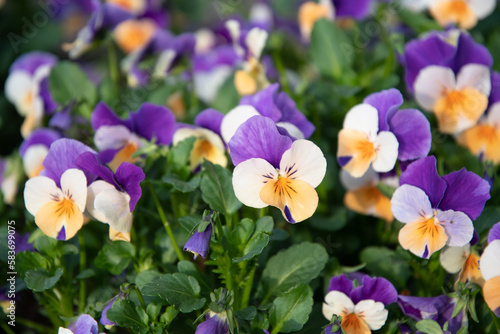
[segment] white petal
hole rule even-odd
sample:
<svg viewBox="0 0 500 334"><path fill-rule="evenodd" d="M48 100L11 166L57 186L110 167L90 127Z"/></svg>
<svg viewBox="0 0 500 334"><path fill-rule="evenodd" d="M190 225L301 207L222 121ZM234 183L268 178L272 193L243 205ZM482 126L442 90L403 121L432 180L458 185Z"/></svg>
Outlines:
<svg viewBox="0 0 500 334"><path fill-rule="evenodd" d="M92 183L87 189L87 196L86 209L90 215L91 215L97 220L103 223L107 223L106 217L99 211L95 209L94 203L97 195L103 191L111 189L115 189L115 187L108 182L101 180L99 180Z"/></svg>
<svg viewBox="0 0 500 334"><path fill-rule="evenodd" d="M445 248L441 251L440 256L440 262L442 266L447 272L452 273L458 273L462 268L470 253L470 243L462 247L451 247L445 246Z"/></svg>
<svg viewBox="0 0 500 334"><path fill-rule="evenodd" d="M429 111L433 110L436 103L444 94L448 90L453 90L455 87L455 77L454 73L450 68L432 65L425 68L419 72L414 84L415 97L420 106Z"/></svg>
<svg viewBox="0 0 500 334"><path fill-rule="evenodd" d="M330 321L333 315L341 315L345 309L349 315L354 312L355 307L352 301L348 296L341 292L337 291L330 291L325 297L325 301L324 301L322 310L325 317Z"/></svg>
<svg viewBox="0 0 500 334"><path fill-rule="evenodd" d="M224 66L219 66L214 68L210 71L206 72L201 72L199 71L195 72L193 77L194 81L194 88L197 95L201 100L207 103L211 103L215 98L220 88L229 77L231 75L232 69L230 66Z"/></svg>
<svg viewBox="0 0 500 334"><path fill-rule="evenodd" d="M346 171L342 169L340 173L340 180L344 188L347 190L353 191L367 186L376 185L379 181L379 177L377 172L376 172L370 167L364 175L359 178L356 178L352 176Z"/></svg>
<svg viewBox="0 0 500 334"><path fill-rule="evenodd" d="M63 194L62 191L57 187L55 182L51 179L47 177L42 176L38 176L30 179L26 182L24 193L25 206L29 213L35 216L39 209L45 204L50 201L54 198L58 198L64 195Z"/></svg>
<svg viewBox="0 0 500 334"><path fill-rule="evenodd" d="M5 203L10 205L14 205L15 202L18 189L18 184L19 176L17 172L18 171L13 171L12 173L3 179L3 180L0 187L1 190L3 195L3 199Z"/></svg>
<svg viewBox="0 0 500 334"><path fill-rule="evenodd" d="M98 211L106 218L106 222L114 229L120 232L125 233L129 233L132 225L132 216L129 205L130 197L127 193L118 191L114 188L102 191L97 195L94 201L94 208Z"/></svg>
<svg viewBox="0 0 500 334"><path fill-rule="evenodd" d="M346 115L343 124L343 129L351 129L360 131L366 134L371 141L375 139L379 129L378 126L378 113L377 109L372 106L368 104L359 104L350 109Z"/></svg>
<svg viewBox="0 0 500 334"><path fill-rule="evenodd" d="M331 21L332 20L335 18L335 9L333 5L333 1L329 0L320 0L319 3L322 6L326 8L327 8L328 13L328 17Z"/></svg>
<svg viewBox="0 0 500 334"><path fill-rule="evenodd" d="M230 34L233 41L237 41L239 39L240 33L240 24L238 21L234 20L228 20L225 24L225 25L229 31Z"/></svg>
<svg viewBox="0 0 500 334"><path fill-rule="evenodd" d="M279 122L275 124L285 129L286 129L289 134L297 139L304 139L304 135L303 133L298 127L291 123L287 122Z"/></svg>
<svg viewBox="0 0 500 334"><path fill-rule="evenodd" d="M194 33L196 41L195 49L195 53L199 54L202 53L209 51L215 45L216 39L214 34L211 30L204 28L198 30Z"/></svg>
<svg viewBox="0 0 500 334"><path fill-rule="evenodd" d="M58 332L58 334L72 334L74 333L70 330L66 328L59 327Z"/></svg>
<svg viewBox="0 0 500 334"><path fill-rule="evenodd" d="M204 128L191 129L189 128L183 128L178 130L174 133L173 140L173 146L184 140L190 137L202 138L206 140L213 146L218 150L225 153L225 147L223 142L219 135L212 131Z"/></svg>
<svg viewBox="0 0 500 334"><path fill-rule="evenodd" d="M30 91L32 87L32 78L27 72L23 71L15 71L10 74L6 80L5 85L5 95L8 100L12 103L17 105L26 95Z"/></svg>
<svg viewBox="0 0 500 334"><path fill-rule="evenodd" d="M487 246L482 255L479 262L481 271L483 278L487 281L495 277L500 276L500 240L495 240Z"/></svg>
<svg viewBox="0 0 500 334"><path fill-rule="evenodd" d="M374 170L378 172L387 172L391 171L394 167L397 161L399 144L395 135L391 132L385 131L381 131L378 135L374 143L377 151L377 156L375 160L372 164Z"/></svg>
<svg viewBox="0 0 500 334"><path fill-rule="evenodd" d="M439 212L436 218L439 222L445 229L445 231L448 237L447 244L449 246L456 247L460 247L468 244L473 237L474 231L473 224L471 220L465 213L451 210L448 210L443 212Z"/></svg>
<svg viewBox="0 0 500 334"><path fill-rule="evenodd" d="M175 51L168 49L170 50L163 51L158 57L158 59L155 66L153 75L160 78L165 77L172 64L172 63L176 56L177 55Z"/></svg>
<svg viewBox="0 0 500 334"><path fill-rule="evenodd" d="M122 125L116 125L114 126L103 126L99 127L95 133L94 137L94 141L96 146L100 151L110 149L118 149L122 147L128 143L132 140L136 140L130 130L126 127Z"/></svg>
<svg viewBox="0 0 500 334"><path fill-rule="evenodd" d="M249 31L245 39L246 44L250 51L253 56L257 59L259 59L264 48L268 37L268 33L264 30L256 27Z"/></svg>
<svg viewBox="0 0 500 334"><path fill-rule="evenodd" d="M49 76L52 66L53 65L43 65L39 67L38 67L35 72L33 76L33 81L35 85L39 87L41 81Z"/></svg>
<svg viewBox="0 0 500 334"><path fill-rule="evenodd" d="M489 97L491 90L491 84L490 69L484 65L474 64L470 64L463 66L457 76L457 82L456 87L459 91L465 88L474 88L478 90L485 95Z"/></svg>
<svg viewBox="0 0 500 334"><path fill-rule="evenodd" d="M424 191L417 187L405 184L398 188L394 193L391 200L391 208L395 218L402 223L409 223L424 219L429 219L433 216L433 212L429 198Z"/></svg>
<svg viewBox="0 0 500 334"><path fill-rule="evenodd" d="M485 18L493 12L496 6L497 1L495 0L469 0L468 3L469 7L473 10L479 19Z"/></svg>
<svg viewBox="0 0 500 334"><path fill-rule="evenodd" d="M241 105L236 107L230 111L224 117L221 123L221 133L222 137L227 144L233 136L240 125L253 116L260 115L258 111L252 106L248 105Z"/></svg>
<svg viewBox="0 0 500 334"><path fill-rule="evenodd" d="M249 14L249 21L252 22L259 22L265 23L272 22L273 20L273 12L271 8L267 5L263 3L255 3L251 8Z"/></svg>
<svg viewBox="0 0 500 334"><path fill-rule="evenodd" d="M33 145L28 148L22 158L25 171L28 177L33 177L38 175L33 175L40 171L43 166L42 164L44 160L48 153L48 149L45 145L41 144L36 144L38 145Z"/></svg>
<svg viewBox="0 0 500 334"><path fill-rule="evenodd" d="M409 8L410 10L420 12L428 8L429 5L427 0L402 0L401 3L402 6L406 8Z"/></svg>
<svg viewBox="0 0 500 334"><path fill-rule="evenodd" d="M498 103L495 103L490 107L487 115L486 118L487 123L494 126L498 128L500 128L500 102L496 102Z"/></svg>
<svg viewBox="0 0 500 334"><path fill-rule="evenodd" d="M363 320L368 326L372 330L377 330L381 328L385 323L387 319L388 312L385 308L383 303L372 300L361 300L355 307L355 314Z"/></svg>
<svg viewBox="0 0 500 334"><path fill-rule="evenodd" d="M310 141L302 139L300 140L296 140L288 150L284 152L280 162L280 174L283 176L289 176L290 178L302 180L315 188L321 183L326 173L327 162L320 148Z"/></svg>
<svg viewBox="0 0 500 334"><path fill-rule="evenodd" d="M85 210L87 195L87 180L84 173L78 169L68 169L62 174L61 179L61 188L64 194L68 194L71 195L71 198L82 212L86 211Z"/></svg>
<svg viewBox="0 0 500 334"><path fill-rule="evenodd" d="M261 190L269 179L276 179L278 176L276 169L268 162L263 159L257 158L252 158L239 164L234 169L232 181L236 197L244 204L249 207L260 208L269 206L261 200L260 195Z"/></svg>

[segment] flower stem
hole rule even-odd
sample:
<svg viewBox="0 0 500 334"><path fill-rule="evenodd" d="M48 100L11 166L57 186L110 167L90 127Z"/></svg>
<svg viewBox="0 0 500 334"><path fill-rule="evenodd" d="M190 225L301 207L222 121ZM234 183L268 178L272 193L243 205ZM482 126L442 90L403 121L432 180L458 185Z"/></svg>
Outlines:
<svg viewBox="0 0 500 334"><path fill-rule="evenodd" d="M155 192L153 187L149 181L147 184L150 191L160 217L167 233L173 245L175 251L179 260L184 260L184 256L182 251L179 247L177 243L173 233L170 225L166 217L160 202Z"/></svg>
<svg viewBox="0 0 500 334"><path fill-rule="evenodd" d="M80 273L84 271L86 267L86 258L85 239L83 235L83 233L78 233L79 247L79 251L80 259L79 263L80 269ZM82 314L84 313L86 298L86 280L84 279L80 279L79 303L79 313Z"/></svg>
<svg viewBox="0 0 500 334"><path fill-rule="evenodd" d="M244 288L242 297L241 302L241 309L245 308L248 306L252 289L253 283L254 278L256 270L256 266L255 263L253 267L250 272L251 273L247 276L247 280L245 283L245 288Z"/></svg>
<svg viewBox="0 0 500 334"><path fill-rule="evenodd" d="M135 284L134 288L134 292L135 291L141 305L144 310L146 310L146 305L144 300L142 294L137 286Z"/></svg>
<svg viewBox="0 0 500 334"><path fill-rule="evenodd" d="M110 76L114 86L115 92L116 93L118 93L119 77L119 71L117 61L116 51L114 46L112 40L109 40L108 45L108 57L110 72Z"/></svg>

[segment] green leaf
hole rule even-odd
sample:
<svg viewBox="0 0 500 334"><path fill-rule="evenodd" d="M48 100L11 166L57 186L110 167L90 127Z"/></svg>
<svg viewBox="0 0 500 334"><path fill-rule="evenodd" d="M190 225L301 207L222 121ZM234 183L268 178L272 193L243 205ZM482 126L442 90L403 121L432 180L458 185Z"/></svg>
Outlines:
<svg viewBox="0 0 500 334"><path fill-rule="evenodd" d="M116 241L105 245L99 252L97 256L94 261L94 263L98 268L107 270L111 273L115 275L119 275L122 271L126 269L130 263L136 252L135 247L131 243L123 241Z"/></svg>
<svg viewBox="0 0 500 334"><path fill-rule="evenodd" d="M430 320L426 319L428 320L422 320L416 323L416 328L421 332L428 334L442 334L443 332L440 326L436 321Z"/></svg>
<svg viewBox="0 0 500 334"><path fill-rule="evenodd" d="M468 329L467 327L463 327L459 329L456 334L466 334L468 333Z"/></svg>
<svg viewBox="0 0 500 334"><path fill-rule="evenodd" d="M274 329L274 332L288 333L294 331L299 331L307 321L312 310L313 304L313 291L307 284L302 283L292 288L275 299L270 310L270 322Z"/></svg>
<svg viewBox="0 0 500 334"><path fill-rule="evenodd" d="M263 272L262 280L266 293L266 298L274 294L279 294L300 283L308 283L313 279L317 277L323 269L328 259L328 255L324 247L319 244L305 242L293 246L281 252L270 258Z"/></svg>
<svg viewBox="0 0 500 334"><path fill-rule="evenodd" d="M49 257L57 257L59 256L58 251L58 240L49 237L43 234L41 234L34 240L33 244L34 248L40 252L41 253Z"/></svg>
<svg viewBox="0 0 500 334"><path fill-rule="evenodd" d="M24 251L16 254L16 268L21 277L24 277L25 273L31 270L38 269L36 268L48 269L49 263L45 257L39 253L35 252L28 251Z"/></svg>
<svg viewBox="0 0 500 334"><path fill-rule="evenodd" d="M249 306L236 312L235 313L236 316L241 319L249 321L253 320L257 315L257 310L255 306Z"/></svg>
<svg viewBox="0 0 500 334"><path fill-rule="evenodd" d="M49 79L49 83L51 95L55 101L62 105L66 105L75 100L79 102L85 101L89 104L94 104L96 99L96 89L93 83L88 79L86 75L77 64L67 61L62 61L52 68Z"/></svg>
<svg viewBox="0 0 500 334"><path fill-rule="evenodd" d="M140 272L135 278L135 284L141 289L149 283L153 281L153 280L161 275L158 271L154 270L148 270L146 271Z"/></svg>
<svg viewBox="0 0 500 334"><path fill-rule="evenodd" d="M79 273L76 277L76 279L85 279L96 276L95 275L95 273L93 269L88 268Z"/></svg>
<svg viewBox="0 0 500 334"><path fill-rule="evenodd" d="M200 184L201 179L202 178L197 175L190 180L186 182L181 180L177 177L173 176L166 176L162 178L163 182L164 182L170 185L176 190L184 193L188 193L193 191L198 188Z"/></svg>
<svg viewBox="0 0 500 334"><path fill-rule="evenodd" d="M169 306L168 308L167 306L165 313L164 312L160 318L160 320L162 323L169 324L173 321L178 314L179 312L175 307L171 306Z"/></svg>
<svg viewBox="0 0 500 334"><path fill-rule="evenodd" d="M144 310L140 307L136 306L133 302L129 300L122 299L117 301L116 301L106 314L107 318L122 327L126 327L130 328L135 331L140 331L144 330L148 328L148 316Z"/></svg>
<svg viewBox="0 0 500 334"><path fill-rule="evenodd" d="M155 321L159 314L161 310L162 305L157 303L149 303L146 308L146 312L151 320L154 321Z"/></svg>
<svg viewBox="0 0 500 334"><path fill-rule="evenodd" d="M215 165L206 160L202 163L204 169L201 182L202 199L210 205L211 209L222 213L225 215L230 215L237 211L242 205L235 195L232 183L232 175L228 170L218 165Z"/></svg>
<svg viewBox="0 0 500 334"><path fill-rule="evenodd" d="M333 213L330 217L326 218L318 217L312 217L311 222L312 226L316 228L321 230L333 232L337 231L341 229L346 225L348 216L348 210L342 206L338 206L332 209Z"/></svg>
<svg viewBox="0 0 500 334"><path fill-rule="evenodd" d="M311 36L310 55L312 63L316 66L322 75L335 78L339 80L345 77L352 77L354 73L351 67L356 50L345 34L346 33L334 23L324 19L319 19L315 24Z"/></svg>
<svg viewBox="0 0 500 334"><path fill-rule="evenodd" d="M40 292L52 288L59 280L64 272L64 268L57 268L54 273L50 273L50 272L43 268L39 268L26 272L25 279L26 284L29 289Z"/></svg>
<svg viewBox="0 0 500 334"><path fill-rule="evenodd" d="M474 222L474 226L478 232L480 234L484 232L489 230L493 225L499 221L500 221L500 207L496 206L487 206L483 211L480 216Z"/></svg>
<svg viewBox="0 0 500 334"><path fill-rule="evenodd" d="M411 273L410 267L406 259L403 258L393 251L384 247L367 247L361 252L360 259L362 262L366 264L366 269L373 274L378 276L382 276L388 279L397 287L401 288L405 286L406 282L409 278Z"/></svg>
<svg viewBox="0 0 500 334"><path fill-rule="evenodd" d="M377 185L378 190L384 195L390 199L396 190L397 189L387 184L380 182Z"/></svg>
<svg viewBox="0 0 500 334"><path fill-rule="evenodd" d="M201 308L205 305L206 298L200 298L200 288L199 284L195 278L182 273L175 273L173 274L166 274L158 277L148 284L142 289L142 294L150 296L158 296L164 299L169 303L175 306L183 313L188 313Z"/></svg>
<svg viewBox="0 0 500 334"><path fill-rule="evenodd" d="M179 169L188 164L191 152L194 144L196 140L196 137L189 137L171 148L168 157L170 163L173 164L174 168Z"/></svg>
<svg viewBox="0 0 500 334"><path fill-rule="evenodd" d="M398 14L402 21L408 24L408 26L412 28L418 35L425 32L433 30L438 30L443 29L433 19L429 19L428 17L410 10L402 9L404 8L398 8Z"/></svg>
<svg viewBox="0 0 500 334"><path fill-rule="evenodd" d="M252 230L255 229L252 234L250 238L245 241L240 243L240 247L242 255L241 257L233 258L232 261L236 263L252 259L254 257L260 254L269 242L270 236L272 234L273 226L274 226L272 218L268 216L259 218L254 225L252 221ZM233 238L231 241L235 246L239 244L234 244L235 240ZM237 230L239 224L233 231Z"/></svg>
<svg viewBox="0 0 500 334"><path fill-rule="evenodd" d="M192 233L195 228L200 222L202 220L202 216L186 216L178 218L178 221L181 226L186 232L191 233Z"/></svg>

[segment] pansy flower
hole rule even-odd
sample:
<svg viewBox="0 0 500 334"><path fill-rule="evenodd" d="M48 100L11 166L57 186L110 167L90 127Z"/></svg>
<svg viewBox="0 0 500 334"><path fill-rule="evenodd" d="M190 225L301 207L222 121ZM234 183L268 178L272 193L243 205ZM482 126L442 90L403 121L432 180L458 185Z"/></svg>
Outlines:
<svg viewBox="0 0 500 334"><path fill-rule="evenodd" d="M388 315L387 306L397 301L397 291L389 281L384 278L372 278L367 275L363 275L358 282L359 286L355 287L354 282L343 275L331 278L329 289L323 304L323 315L330 321L334 315L342 316L341 327L347 334L366 333L371 333L371 331L380 329L386 322Z"/></svg>
<svg viewBox="0 0 500 334"><path fill-rule="evenodd" d="M390 172L394 167L397 160L404 161L414 160L427 155L430 150L431 142L430 124L423 114L417 109L397 110L403 104L403 97L397 89L391 89L372 94L365 98L364 103L354 107L346 114L343 125L343 129L338 133L338 147L337 158L340 166L354 177L362 177L371 166L375 172Z"/></svg>
<svg viewBox="0 0 500 334"><path fill-rule="evenodd" d="M216 313L211 310L206 316L206 320L198 325L195 334L225 334L229 333L229 325L227 317L226 310L220 313Z"/></svg>
<svg viewBox="0 0 500 334"><path fill-rule="evenodd" d="M10 68L9 75L5 83L5 94L7 99L16 106L16 108L20 115L26 117L21 129L22 137L27 137L34 129L41 126L44 114L53 110L57 107L52 99L48 90L48 78L51 68L57 63L57 58L53 55L42 52L32 52L22 56L15 61Z"/></svg>
<svg viewBox="0 0 500 334"><path fill-rule="evenodd" d="M209 249L210 241L212 234L212 223L209 223L205 230L203 232L199 232L197 228L194 233L186 243L183 249L184 251L188 251L193 253L193 260L200 256L205 259L207 257Z"/></svg>
<svg viewBox="0 0 500 334"><path fill-rule="evenodd" d="M434 18L441 26L446 27L452 24L456 24L463 29L470 29L474 27L480 19L485 18L493 12L496 6L497 1L493 0L428 0L429 11Z"/></svg>
<svg viewBox="0 0 500 334"><path fill-rule="evenodd" d="M448 325L448 333L456 333L461 327L467 327L467 318L464 314L464 310L460 311L455 317L452 317L456 303L456 299L453 299L445 295L441 295L436 297L419 297L399 295L398 298L398 304L405 315L417 321L424 320L431 320L435 321L443 328L446 322Z"/></svg>
<svg viewBox="0 0 500 334"><path fill-rule="evenodd" d="M172 139L175 126L175 117L171 111L165 107L147 103L142 104L138 111L129 114L129 118L124 120L119 118L104 102L100 102L95 108L91 116L91 122L92 126L95 131L94 141L97 148L101 151L106 151L113 157L109 164L112 169L115 171L122 162L134 163L137 159L131 156L141 147L141 137L149 141L155 138L157 144L170 145Z"/></svg>
<svg viewBox="0 0 500 334"><path fill-rule="evenodd" d="M287 221L291 223L300 222L312 216L318 206L318 196L315 189L321 182L326 172L326 161L320 149L313 143L304 139L293 141L288 134L282 135L272 119L261 116L254 116L240 126L229 143L230 154L235 167L232 181L236 196L245 205L256 208L263 208L271 205L279 208Z"/></svg>
<svg viewBox="0 0 500 334"><path fill-rule="evenodd" d="M279 84L273 84L253 95L246 96L241 99L238 106L225 115L221 125L221 135L225 142L228 143L240 125L250 118L257 115L265 116L271 119L280 127L285 129L292 136L297 139L306 139L310 137L315 129L314 125L298 110L295 103L286 92L279 92Z"/></svg>
<svg viewBox="0 0 500 334"><path fill-rule="evenodd" d="M394 193L391 201L392 209L395 218L405 225L399 232L399 241L402 247L423 258L428 258L435 252L447 245L453 247L463 247L472 240L474 228L472 222L480 215L486 202L490 197L490 187L488 182L472 172L468 172L464 168L459 171L448 174L442 177L438 175L434 155L412 162L402 174L400 180L401 185Z"/></svg>
<svg viewBox="0 0 500 334"><path fill-rule="evenodd" d="M484 279L481 274L479 267L480 256L472 249L470 242L464 246L460 247L445 247L440 254L440 262L444 269L449 273L457 274L457 282L468 282L468 281L476 283L481 286L484 284Z"/></svg>
<svg viewBox="0 0 500 334"><path fill-rule="evenodd" d="M483 292L484 298L489 308L500 318L500 223L496 223L491 229L488 236L488 245L484 251L480 259L480 269L485 281L483 288Z"/></svg>
<svg viewBox="0 0 500 334"><path fill-rule="evenodd" d="M70 324L68 328L59 327L58 334L98 334L98 324L90 315L86 314L81 314L75 322Z"/></svg>
<svg viewBox="0 0 500 334"><path fill-rule="evenodd" d="M110 239L115 240L123 240L130 241L130 230L132 225L133 217L132 213L136 205L142 194L140 184L144 179L145 175L141 168L129 163L124 162L119 165L115 173L101 163L96 155L89 152L85 152L76 159L75 164L79 168L96 176L98 179L88 186L86 202L86 208L90 215L97 220L110 226Z"/></svg>
<svg viewBox="0 0 500 334"><path fill-rule="evenodd" d="M305 41L309 41L315 22L319 19L324 18L332 21L337 18L352 18L360 20L366 17L370 12L372 0L320 0L319 3L308 1L302 4L298 12L298 20L302 37Z"/></svg>
<svg viewBox="0 0 500 334"><path fill-rule="evenodd" d="M183 124L179 124L178 128L175 132L173 138L173 145L176 145L186 139L192 137L196 137L190 156L189 161L191 170L196 171L200 166L204 159L216 164L227 167L226 147L220 136L220 125L224 115L218 111L213 109L207 109L196 116L194 126Z"/></svg>
<svg viewBox="0 0 500 334"><path fill-rule="evenodd" d="M19 149L19 153L22 159L25 172L28 178L38 176L43 169L43 161L48 153L50 145L55 141L61 138L61 134L56 131L49 129L37 129L25 140L24 140Z"/></svg>

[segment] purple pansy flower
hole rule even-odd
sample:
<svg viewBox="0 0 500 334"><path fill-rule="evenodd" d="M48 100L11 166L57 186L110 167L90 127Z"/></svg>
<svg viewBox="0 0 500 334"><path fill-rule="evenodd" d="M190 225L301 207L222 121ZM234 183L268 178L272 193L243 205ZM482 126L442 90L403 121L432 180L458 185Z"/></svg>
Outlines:
<svg viewBox="0 0 500 334"><path fill-rule="evenodd" d="M384 278L372 278L367 275L362 275L358 282L360 286L354 287L353 281L348 279L344 274L331 278L329 289L323 304L323 315L330 321L334 315L342 317L341 327L348 333L360 328L365 332L372 330L379 330L385 323L389 312L384 307L397 301L397 291L389 281Z"/></svg>
<svg viewBox="0 0 500 334"><path fill-rule="evenodd" d="M353 107L345 116L343 127L339 134L337 159L340 165L354 177L358 178L364 175L371 166L377 172L388 172L393 169L397 160L404 161L414 160L426 156L430 150L432 137L429 122L419 110L413 109L397 110L403 104L403 97L397 89L390 89L372 94L365 98L364 103Z"/></svg>
<svg viewBox="0 0 500 334"><path fill-rule="evenodd" d="M229 326L226 313L224 310L222 313L217 313L210 311L207 315L205 321L198 325L195 334L229 334Z"/></svg>
<svg viewBox="0 0 500 334"><path fill-rule="evenodd" d="M326 160L321 150L312 142L302 139L292 141L288 134L283 135L272 119L262 116L253 116L240 126L228 144L233 163L236 167L233 174L233 186L237 197L245 205L256 208L261 208L271 205L279 208L288 222L293 223L302 221L312 216L318 204L318 196L315 189L321 182L326 172Z"/></svg>
<svg viewBox="0 0 500 334"><path fill-rule="evenodd" d="M19 153L23 161L24 170L29 178L36 176L38 176L43 169L43 161L47 155L51 144L62 137L59 132L49 129L37 129L26 139L24 140L19 149Z"/></svg>
<svg viewBox="0 0 500 334"><path fill-rule="evenodd" d="M80 315L75 323L71 323L68 328L59 327L58 334L98 334L98 324L90 315L86 314Z"/></svg>
<svg viewBox="0 0 500 334"><path fill-rule="evenodd" d="M472 221L479 217L484 207L485 203L490 197L490 187L487 181L473 173L463 169L441 177L437 174L436 159L433 155L413 162L401 175L400 182L401 186L394 193L391 201L393 214L400 222L407 224L399 231L399 240L402 247L423 258L428 258L434 253L446 245L454 247L462 247L471 241L474 231Z"/></svg>
<svg viewBox="0 0 500 334"><path fill-rule="evenodd" d="M119 295L112 298L112 300L108 302L102 311L101 316L101 318L99 322L107 328L109 329L109 327L117 325L117 324L111 321L107 318L107 313L108 311L113 305L119 296Z"/></svg>
<svg viewBox="0 0 500 334"><path fill-rule="evenodd" d="M212 223L209 223L204 232L199 232L196 230L194 233L186 243L184 247L184 251L188 251L194 254L193 259L196 259L198 255L205 259L207 257L209 249L210 241L212 233Z"/></svg>

